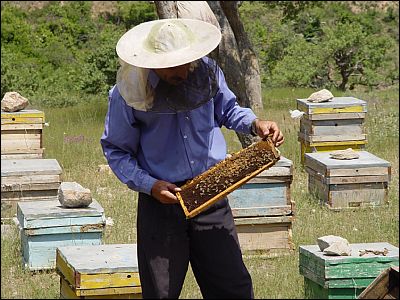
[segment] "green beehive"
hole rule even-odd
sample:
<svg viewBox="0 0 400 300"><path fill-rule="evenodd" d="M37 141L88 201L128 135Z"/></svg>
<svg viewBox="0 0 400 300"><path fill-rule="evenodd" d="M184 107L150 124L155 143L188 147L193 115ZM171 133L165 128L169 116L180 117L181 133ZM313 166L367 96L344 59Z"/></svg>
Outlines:
<svg viewBox="0 0 400 300"><path fill-rule="evenodd" d="M357 299L358 295L384 270L390 267L399 265L399 248L383 241L379 243L370 243L350 244L351 252L351 256L336 256L326 255L319 249L318 245L299 246L299 268L300 274L304 276L304 290L306 299Z"/></svg>

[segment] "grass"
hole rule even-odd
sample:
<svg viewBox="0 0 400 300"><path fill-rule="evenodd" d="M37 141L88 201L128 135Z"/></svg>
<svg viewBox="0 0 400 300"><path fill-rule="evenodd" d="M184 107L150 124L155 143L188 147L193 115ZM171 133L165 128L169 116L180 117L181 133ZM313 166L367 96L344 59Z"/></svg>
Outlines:
<svg viewBox="0 0 400 300"><path fill-rule="evenodd" d="M368 110L366 121L368 141L366 150L390 162L392 166L392 176L389 188L389 202L387 206L334 212L320 206L314 196L309 194L307 188L307 176L300 163L300 145L296 138L299 127L299 121L290 118L289 110L296 109L296 98L308 97L314 90L306 89L275 89L264 91L264 113L262 117L277 121L285 136L285 142L280 148L281 154L293 161L294 168L293 181L291 188L292 199L296 202L296 215L292 230L295 251L290 255L272 258L245 256L245 262L252 276L256 298L292 299L304 297L303 279L298 270L298 249L300 245L315 244L318 237L329 234L338 235L348 239L350 243L377 242L388 242L398 247L399 243L399 149L399 99L398 86L389 90L377 91L351 91L344 93L333 91L334 95L353 96L366 101ZM91 190L94 198L104 207L106 216L113 219L115 225L106 227L104 238L105 244L118 243L136 243L136 215L137 195L117 180L115 176L98 172L98 166L106 163L99 142L102 132L107 105L106 97L76 107L57 109L43 109L50 126L44 129L45 158L56 158L63 169L62 181L74 181ZM1 298L27 299L32 298L51 299L59 297L59 276L54 272L46 272L33 274L22 269L21 264L20 242L18 236L18 231L14 228L10 235L2 236L1 251ZM202 298L192 273L189 269L180 298ZM224 129L224 134L228 142L228 152L234 152L240 149L240 144L235 134Z"/></svg>

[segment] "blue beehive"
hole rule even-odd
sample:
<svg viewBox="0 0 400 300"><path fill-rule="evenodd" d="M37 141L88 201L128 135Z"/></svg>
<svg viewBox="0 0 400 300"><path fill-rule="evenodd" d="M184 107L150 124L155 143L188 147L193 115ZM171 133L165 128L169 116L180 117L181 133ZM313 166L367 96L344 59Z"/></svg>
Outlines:
<svg viewBox="0 0 400 300"><path fill-rule="evenodd" d="M67 246L98 245L102 244L102 238L105 226L105 219L104 210L98 202L94 198L92 202L88 207L82 208L68 208L62 207L58 200L50 201L35 201L19 202L17 208L17 218L19 223L21 236L21 246L22 250L24 267L32 271L48 269L54 269L56 266L56 247Z"/></svg>
<svg viewBox="0 0 400 300"><path fill-rule="evenodd" d="M282 156L275 165L259 174L250 180L245 184L228 195L229 202L232 209L232 212L235 218L248 217L255 217L276 216L289 215L293 213L293 202L291 199L290 190L293 174L293 170L292 161Z"/></svg>

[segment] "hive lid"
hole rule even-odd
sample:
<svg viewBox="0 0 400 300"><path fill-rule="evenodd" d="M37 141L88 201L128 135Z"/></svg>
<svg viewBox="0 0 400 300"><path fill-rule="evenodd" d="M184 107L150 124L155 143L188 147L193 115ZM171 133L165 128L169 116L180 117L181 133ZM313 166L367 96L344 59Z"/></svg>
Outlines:
<svg viewBox="0 0 400 300"><path fill-rule="evenodd" d="M361 112L367 112L366 101L362 100L352 97L334 97L331 101L318 103L312 102L307 101L307 99L297 99L297 108L302 111L308 114L319 113L338 113Z"/></svg>
<svg viewBox="0 0 400 300"><path fill-rule="evenodd" d="M118 272L138 272L137 251L137 244L109 244L107 245L96 245L74 246L68 246L58 247L58 254L74 271L83 274L92 274L105 273L110 274Z"/></svg>
<svg viewBox="0 0 400 300"><path fill-rule="evenodd" d="M87 207L79 208L63 208L58 200L30 201L20 201L17 205L17 218L19 223L22 228L30 228L28 229L60 226L65 226L82 225L90 223L95 224L103 221L104 217L104 210L100 204L94 199L92 199L92 203Z"/></svg>
<svg viewBox="0 0 400 300"><path fill-rule="evenodd" d="M15 112L9 112L1 111L1 117L2 119L7 118L12 118L13 116L22 117L44 117L44 112L36 109L26 109Z"/></svg>
<svg viewBox="0 0 400 300"><path fill-rule="evenodd" d="M1 159L1 177L13 176L28 175L61 175L62 171L61 167L56 159Z"/></svg>
<svg viewBox="0 0 400 300"><path fill-rule="evenodd" d="M315 170L323 173L327 170L334 169L348 169L374 167L390 167L390 162L380 158L366 151L357 151L359 158L357 159L346 160L334 159L330 157L330 151L325 152L305 153L305 165Z"/></svg>

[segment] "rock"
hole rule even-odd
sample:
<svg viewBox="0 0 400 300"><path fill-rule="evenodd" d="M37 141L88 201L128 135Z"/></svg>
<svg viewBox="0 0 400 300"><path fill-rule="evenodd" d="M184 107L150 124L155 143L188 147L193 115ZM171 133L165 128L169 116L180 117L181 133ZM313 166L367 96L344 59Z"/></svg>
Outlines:
<svg viewBox="0 0 400 300"><path fill-rule="evenodd" d="M332 255L347 256L351 255L351 249L349 244L347 240L339 236L329 235L328 236L324 236L317 239L317 243L321 251L322 251L327 255Z"/></svg>
<svg viewBox="0 0 400 300"><path fill-rule="evenodd" d="M310 95L308 99L307 97L307 101L311 102L315 102L317 103L321 102L325 102L329 101L334 97L332 93L328 90L324 89Z"/></svg>
<svg viewBox="0 0 400 300"><path fill-rule="evenodd" d="M58 193L58 199L61 205L64 207L72 208L85 207L89 206L92 201L91 190L84 188L79 184L75 182L62 182L59 188Z"/></svg>
<svg viewBox="0 0 400 300"><path fill-rule="evenodd" d="M98 165L98 172L103 173L113 174L112 170L111 169L108 164L100 164L102 165Z"/></svg>
<svg viewBox="0 0 400 300"><path fill-rule="evenodd" d="M357 159L359 158L359 154L351 148L348 148L344 150L338 150L334 151L329 154L331 158L335 159L344 160Z"/></svg>
<svg viewBox="0 0 400 300"><path fill-rule="evenodd" d="M25 109L29 104L29 100L22 96L17 92L6 92L1 102L1 110L7 112L14 112L19 111Z"/></svg>

